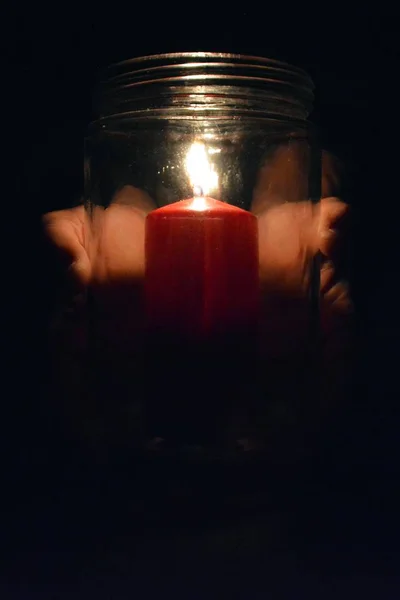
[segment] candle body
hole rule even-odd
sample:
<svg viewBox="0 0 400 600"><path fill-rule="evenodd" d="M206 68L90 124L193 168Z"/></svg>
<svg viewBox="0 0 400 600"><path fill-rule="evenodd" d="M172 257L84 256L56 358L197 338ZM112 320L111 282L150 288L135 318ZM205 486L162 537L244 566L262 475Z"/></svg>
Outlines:
<svg viewBox="0 0 400 600"><path fill-rule="evenodd" d="M256 216L241 209L213 199L205 198L203 211L193 208L195 201L191 200L182 201L151 212L147 217L145 250L146 260L146 273L145 280L147 317L151 329L170 333L177 337L186 337L194 341L254 328L257 317L259 296L257 222Z"/></svg>
<svg viewBox="0 0 400 600"><path fill-rule="evenodd" d="M254 215L238 208L209 198L182 201L153 211L147 216L145 240L146 269L145 278L145 290L149 347L149 376L146 381L149 421L153 435L171 439L175 442L198 443L218 439L235 406L239 406L245 393L248 399L254 374L254 363L257 346L256 336L258 321L259 292L257 219ZM202 202L202 210L198 210L198 200Z"/></svg>

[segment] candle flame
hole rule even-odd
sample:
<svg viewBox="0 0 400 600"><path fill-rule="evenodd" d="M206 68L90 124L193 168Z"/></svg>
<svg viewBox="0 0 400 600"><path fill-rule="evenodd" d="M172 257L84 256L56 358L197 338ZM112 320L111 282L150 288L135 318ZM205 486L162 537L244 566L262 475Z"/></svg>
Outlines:
<svg viewBox="0 0 400 600"><path fill-rule="evenodd" d="M205 145L200 142L194 142L191 146L186 157L186 168L195 196L205 196L218 186L218 175L214 169L213 165L209 160Z"/></svg>

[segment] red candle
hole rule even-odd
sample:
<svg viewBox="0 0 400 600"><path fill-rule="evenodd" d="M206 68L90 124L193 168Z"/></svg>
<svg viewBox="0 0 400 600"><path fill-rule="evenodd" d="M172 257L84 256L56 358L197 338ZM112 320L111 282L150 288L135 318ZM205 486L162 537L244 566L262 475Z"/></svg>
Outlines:
<svg viewBox="0 0 400 600"><path fill-rule="evenodd" d="M151 211L146 218L145 243L145 291L148 327L148 372L146 376L146 411L149 434L173 444L216 442L226 424L230 421L235 407L249 397L256 349L255 334L258 318L259 280L257 220L251 213L217 200L202 195ZM205 146L194 143L189 151L186 164L193 188L202 194L217 186L218 178L209 161Z"/></svg>
<svg viewBox="0 0 400 600"><path fill-rule="evenodd" d="M145 278L147 316L150 330L167 333L195 341L252 329L257 320L259 290L257 220L255 216L244 210L211 198L199 197L174 203L153 211L147 216L145 240L146 271Z"/></svg>

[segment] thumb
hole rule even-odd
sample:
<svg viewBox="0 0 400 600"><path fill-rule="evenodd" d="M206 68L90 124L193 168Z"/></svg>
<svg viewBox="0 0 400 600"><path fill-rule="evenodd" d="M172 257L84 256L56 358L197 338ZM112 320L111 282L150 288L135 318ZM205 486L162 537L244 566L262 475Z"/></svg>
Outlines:
<svg viewBox="0 0 400 600"><path fill-rule="evenodd" d="M84 289L88 285L91 274L91 266L87 249L88 244L87 239L89 230L86 223L86 214L83 206L79 206L71 209L56 211L45 214L42 219L44 233L51 245L57 252L61 263L67 268L67 276L73 286L79 289Z"/></svg>
<svg viewBox="0 0 400 600"><path fill-rule="evenodd" d="M319 249L325 257L332 258L340 248L346 233L349 219L349 206L336 197L322 198L317 216L318 222L318 243Z"/></svg>

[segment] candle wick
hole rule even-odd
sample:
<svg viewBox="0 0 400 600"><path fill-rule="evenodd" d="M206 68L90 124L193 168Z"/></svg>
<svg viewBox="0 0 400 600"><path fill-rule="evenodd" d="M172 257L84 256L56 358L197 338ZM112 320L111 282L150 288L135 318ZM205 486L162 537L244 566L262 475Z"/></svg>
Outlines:
<svg viewBox="0 0 400 600"><path fill-rule="evenodd" d="M204 195L202 186L196 185L195 185L193 189L193 193L195 197L201 197Z"/></svg>

